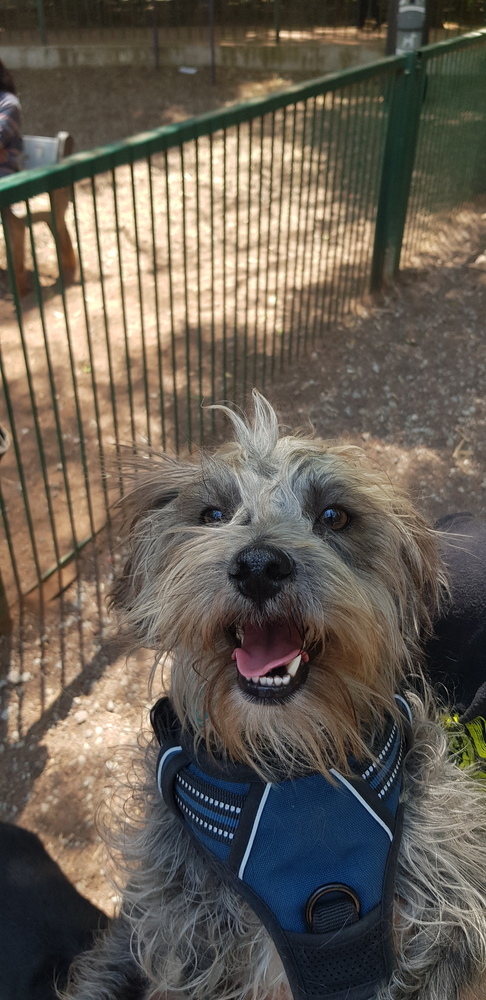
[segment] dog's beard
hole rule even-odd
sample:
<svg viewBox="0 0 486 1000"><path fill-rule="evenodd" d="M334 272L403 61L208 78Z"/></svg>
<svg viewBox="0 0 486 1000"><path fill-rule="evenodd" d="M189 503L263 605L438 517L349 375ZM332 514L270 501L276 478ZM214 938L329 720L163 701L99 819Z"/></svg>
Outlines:
<svg viewBox="0 0 486 1000"><path fill-rule="evenodd" d="M240 612L237 627L230 628L230 613L209 615L206 620L192 621L193 630L186 628L183 617L170 614L171 622L179 621L177 640L171 643L174 655L170 688L175 710L186 727L218 754L231 760L246 762L267 778L316 771L327 774L331 766L347 773L350 756L360 761L368 756L369 748L387 713L397 714L394 695L407 656L394 604L385 590L381 595L381 612L370 604L369 596L348 588L348 603L343 600L333 608L327 599L329 625L305 615L294 599L280 605L280 616L274 608L269 620L281 624L268 626L266 615L251 615L251 627ZM276 686L242 675L238 662L242 659L247 673L252 673L244 654L249 650L258 670L266 669L257 663L261 654L255 636L261 631L265 639L275 632L280 641L274 650L264 650L270 675L279 674L283 681ZM303 659L294 678L284 685L283 678L301 654ZM286 656L281 635L285 622L289 633ZM292 657L289 664L271 667L272 663ZM245 640L245 627L252 641ZM293 648L297 641L303 653ZM244 646L233 646L241 638Z"/></svg>
<svg viewBox="0 0 486 1000"><path fill-rule="evenodd" d="M228 577L228 567L241 542L241 532L229 525L215 531L213 545L208 545L207 531L173 532L171 549L165 549L165 564L144 584L145 602L135 606L153 646L170 651L172 659L170 690L176 712L184 725L219 755L249 764L267 777L280 773L329 772L330 767L349 772L348 758L365 759L377 730L382 727L386 713L397 714L394 696L401 679L418 655L416 622L409 589L400 586L401 577L390 568L371 573L349 567L331 551L323 551L322 542L294 529L294 543L288 547L305 571L275 596L259 605L241 596ZM276 528L269 534L272 542L279 541ZM297 674L285 680L297 661ZM280 529L290 538L289 524Z"/></svg>
<svg viewBox="0 0 486 1000"><path fill-rule="evenodd" d="M364 761L369 755L369 748L388 711L396 715L396 707L388 686L379 673L376 677L374 686L363 684L358 675L338 670L336 659L332 669L321 662L313 662L305 685L283 702L264 701L256 702L243 694L238 685L233 664L221 665L215 672L214 665L194 664L191 670L196 678L187 680L187 666L181 666L176 660L172 669L171 696L176 712L197 739L202 738L208 748L225 759L247 763L267 780L317 771L327 775L331 767L336 767L343 773L349 772L349 757Z"/></svg>

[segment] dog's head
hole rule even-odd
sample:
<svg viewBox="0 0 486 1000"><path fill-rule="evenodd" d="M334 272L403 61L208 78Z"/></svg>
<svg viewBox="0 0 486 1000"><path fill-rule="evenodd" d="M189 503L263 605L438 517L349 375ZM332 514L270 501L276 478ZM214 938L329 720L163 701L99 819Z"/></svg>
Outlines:
<svg viewBox="0 0 486 1000"><path fill-rule="evenodd" d="M394 691L419 662L421 640L437 604L442 576L433 532L407 499L394 489L387 477L369 466L358 448L313 438L279 436L276 414L266 400L255 392L252 423L227 410L236 438L196 464L164 458L151 461L124 502L129 528L130 557L113 590L113 602L134 642L172 654L171 697L180 719L219 751L268 769L270 758L289 770L343 768L349 754L361 756L366 742L387 711L394 711Z"/></svg>

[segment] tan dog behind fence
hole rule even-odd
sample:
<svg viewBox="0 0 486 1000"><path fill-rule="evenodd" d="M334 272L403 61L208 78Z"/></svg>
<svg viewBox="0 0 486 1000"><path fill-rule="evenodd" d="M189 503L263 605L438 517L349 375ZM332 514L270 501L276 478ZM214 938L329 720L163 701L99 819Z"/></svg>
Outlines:
<svg viewBox="0 0 486 1000"><path fill-rule="evenodd" d="M29 227L41 222L45 222L50 229L57 247L60 273L65 284L71 283L74 279L77 267L77 260L65 216L72 197L72 190L67 187L54 190L49 194L50 208L46 210L37 210L25 215L18 215L9 207L2 209L1 214L5 234L9 246L16 289L20 297L26 296L31 290L25 266L25 253L26 233ZM74 149L74 139L69 133L62 131L54 137L32 136L23 136L24 166L29 169L41 166L50 166L71 155Z"/></svg>

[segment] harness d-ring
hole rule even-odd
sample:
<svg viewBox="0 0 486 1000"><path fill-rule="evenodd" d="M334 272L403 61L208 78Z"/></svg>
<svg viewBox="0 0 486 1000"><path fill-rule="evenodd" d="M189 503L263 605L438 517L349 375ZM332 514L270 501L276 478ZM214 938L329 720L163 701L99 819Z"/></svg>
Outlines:
<svg viewBox="0 0 486 1000"><path fill-rule="evenodd" d="M308 929L313 933L322 933L339 929L348 924L354 923L359 919L360 909L360 901L355 891L345 884L339 883L330 883L319 887L313 892L307 901L305 911L305 916Z"/></svg>

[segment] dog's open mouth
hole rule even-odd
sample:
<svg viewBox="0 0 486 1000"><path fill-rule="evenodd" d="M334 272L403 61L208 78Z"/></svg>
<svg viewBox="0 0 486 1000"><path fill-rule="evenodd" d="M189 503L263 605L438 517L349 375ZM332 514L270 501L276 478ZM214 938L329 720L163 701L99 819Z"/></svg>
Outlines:
<svg viewBox="0 0 486 1000"><path fill-rule="evenodd" d="M236 635L240 644L234 649L232 656L236 663L238 683L241 689L255 700L280 701L292 694L305 682L308 671L309 654L303 649L302 637L294 626L289 623L269 623L260 627L249 624L237 630Z"/></svg>

